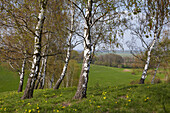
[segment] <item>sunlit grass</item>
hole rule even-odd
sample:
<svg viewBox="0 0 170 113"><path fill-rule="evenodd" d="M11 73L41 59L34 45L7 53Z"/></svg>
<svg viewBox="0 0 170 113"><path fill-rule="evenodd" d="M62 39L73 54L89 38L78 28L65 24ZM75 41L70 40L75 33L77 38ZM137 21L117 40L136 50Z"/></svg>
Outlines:
<svg viewBox="0 0 170 113"><path fill-rule="evenodd" d="M25 113L23 112L30 113L36 113L41 112L39 113L51 112L58 113L56 112L67 113L76 113L74 112L82 113L86 113L93 112L97 113L110 112L129 112L127 113L145 112L149 113L158 112L162 113L166 111L166 112L170 112L170 99L169 101L170 93L170 84L157 84L153 85L131 85L111 86L93 87L89 88L87 92L87 98L86 98L82 100L73 100L72 98L74 95L77 87L54 90L50 89L46 90L35 90L34 97L35 98L23 100L19 99L22 97L23 93L11 92L0 93L0 112L12 112Z"/></svg>

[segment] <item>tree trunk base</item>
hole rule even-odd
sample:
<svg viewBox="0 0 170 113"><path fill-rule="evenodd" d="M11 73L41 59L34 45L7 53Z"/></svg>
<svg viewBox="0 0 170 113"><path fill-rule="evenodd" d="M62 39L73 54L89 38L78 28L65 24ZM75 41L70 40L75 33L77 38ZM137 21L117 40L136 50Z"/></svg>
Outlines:
<svg viewBox="0 0 170 113"><path fill-rule="evenodd" d="M139 84L144 84L144 80L146 79L141 78Z"/></svg>
<svg viewBox="0 0 170 113"><path fill-rule="evenodd" d="M21 82L18 89L18 92L22 92L23 84Z"/></svg>
<svg viewBox="0 0 170 113"><path fill-rule="evenodd" d="M56 90L54 89L59 89L60 85L62 82L62 80L60 78L55 85L53 89Z"/></svg>
<svg viewBox="0 0 170 113"><path fill-rule="evenodd" d="M87 96L82 94L81 92L77 92L73 98L73 99L78 100L80 100L84 98L87 98Z"/></svg>

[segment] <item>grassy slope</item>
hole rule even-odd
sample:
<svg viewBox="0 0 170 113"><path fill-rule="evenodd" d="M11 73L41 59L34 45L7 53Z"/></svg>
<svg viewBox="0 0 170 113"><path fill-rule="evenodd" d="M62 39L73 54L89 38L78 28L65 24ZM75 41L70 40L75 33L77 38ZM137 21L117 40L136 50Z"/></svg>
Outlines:
<svg viewBox="0 0 170 113"><path fill-rule="evenodd" d="M113 113L114 112L127 112L131 113L142 112L151 112L149 113L158 112L162 113L165 112L170 112L170 84L166 84L144 85L127 85L130 81L135 79L139 79L140 74L135 75L131 75L131 72L123 72L124 69L116 68L101 66L91 65L90 75L87 94L87 98L82 100L71 100L76 91L76 87L70 88L63 88L56 91L49 89L39 90L35 90L34 94L34 98L30 99L23 100L19 99L22 97L23 93L17 93L16 91L4 92L0 93L0 113L7 112L11 113L14 112L21 112L19 113L28 112L38 112L42 113L47 112L51 113L54 112L63 112L68 113L72 112L87 113L94 112L98 113L109 112ZM1 83L10 85L11 88L16 89L18 86L18 77L9 76L15 74L11 72L7 72L7 70L1 68L1 77L5 78L2 82L2 78L0 78ZM16 84L11 85L12 83L11 81L17 81ZM8 87L4 84L4 88ZM8 83L7 79L9 80Z"/></svg>
<svg viewBox="0 0 170 113"><path fill-rule="evenodd" d="M131 72L126 72L122 71L125 69L120 68L116 68L103 66L91 65L91 68L89 78L89 83L88 85L90 86L101 85L101 84L105 86L112 86L116 85L127 84L131 82L129 81L135 80L140 78L140 76L138 75L132 75Z"/></svg>
<svg viewBox="0 0 170 113"><path fill-rule="evenodd" d="M89 81L88 86L91 87L104 85L102 86L112 86L124 84L128 84L133 80L139 80L141 76L141 72L137 70L136 71L136 75L132 75L131 72L124 72L124 69L120 68L108 67L105 66L91 65L90 73L89 77ZM11 91L17 90L19 82L19 78L18 73L10 71L10 70L5 69L0 66L0 92ZM27 75L24 80L24 88L26 85L27 79ZM147 77L146 81L149 81L149 78L151 77ZM26 75L30 74L27 71ZM130 69L129 69L129 70L133 71Z"/></svg>
<svg viewBox="0 0 170 113"><path fill-rule="evenodd" d="M17 90L19 85L19 76L17 72L14 72L8 69L3 68L5 67L0 66L0 92L11 91ZM27 76L26 78L25 76L26 79L24 79L24 88L25 88L27 80Z"/></svg>
<svg viewBox="0 0 170 113"><path fill-rule="evenodd" d="M130 81L141 78L140 77L140 76L130 74L132 73L130 72L123 72L124 69L109 67L103 66L91 65L91 68L89 78L89 82L88 86L92 86L101 85L101 84L105 86L110 86L124 84L128 84ZM17 90L19 82L19 78L18 73L10 71L1 67L0 68L0 92L11 91ZM28 79L24 79L24 87L25 87L27 80Z"/></svg>
<svg viewBox="0 0 170 113"><path fill-rule="evenodd" d="M7 112L11 113L16 112L22 113L27 112L31 112L50 113L56 112L69 113L76 113L74 112L83 113L93 113L91 112L98 113L108 113L108 112L112 113L116 112L117 113L124 113L122 112L131 113L135 113L139 112L139 113L143 112L148 113L155 113L160 112L158 113L170 112L170 84L157 84L153 85L126 85L116 86L112 87L112 86L107 87L101 86L103 87L91 87L88 89L87 98L82 100L72 100L73 95L74 96L76 89L75 87L71 88L63 88L58 90L58 91L50 89L46 90L36 90L34 94L34 98L30 99L22 100L20 99L23 94L23 93L12 92L8 92L0 93L0 112Z"/></svg>
<svg viewBox="0 0 170 113"><path fill-rule="evenodd" d="M10 71L0 66L0 92L8 91L17 90L18 86L17 88L18 84L19 83L15 81L19 81L19 77L18 77L17 73Z"/></svg>

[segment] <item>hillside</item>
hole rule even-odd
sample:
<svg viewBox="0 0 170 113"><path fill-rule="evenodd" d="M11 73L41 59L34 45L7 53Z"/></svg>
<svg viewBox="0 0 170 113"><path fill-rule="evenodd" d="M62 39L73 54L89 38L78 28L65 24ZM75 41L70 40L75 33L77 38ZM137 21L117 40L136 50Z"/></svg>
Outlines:
<svg viewBox="0 0 170 113"><path fill-rule="evenodd" d="M123 71L126 69L121 68L107 67L105 66L91 65L91 68L89 77L89 81L88 85L91 86L97 86L103 84L101 85L108 86L112 86L124 84L128 84L131 82L129 81L135 80L140 78L140 76L134 75L131 74L130 69L127 69L130 71ZM14 72L4 68L0 67L0 92L10 91L14 91L17 90L19 82L19 78L18 73ZM24 81L24 87L25 87L27 80L25 79ZM27 73L25 78L26 78L27 78L28 73Z"/></svg>
<svg viewBox="0 0 170 113"><path fill-rule="evenodd" d="M45 90L36 90L34 94L34 98L30 99L22 100L20 99L23 94L23 93L12 92L8 92L0 93L0 112L3 113L7 112L10 113L25 113L55 113L59 112L64 113L92 113L90 112L97 113L143 113L162 113L166 112L166 113L170 112L170 84L157 84L153 85L132 85L112 86L108 86L92 87L88 88L87 94L87 98L86 98L82 100L72 100L73 95L74 96L76 89L76 87L70 88L63 88L56 91L51 89Z"/></svg>
<svg viewBox="0 0 170 113"><path fill-rule="evenodd" d="M11 71L10 70L5 68L1 66L0 67L0 92L8 91L17 90L18 86L18 82L16 82L20 80L19 79L18 73Z"/></svg>
<svg viewBox="0 0 170 113"><path fill-rule="evenodd" d="M89 84L87 85L92 86L99 85L110 86L114 86L124 84L128 84L133 80L139 79L140 77L140 75L133 75L131 74L132 70L132 69L117 68L104 66L95 65L91 65L91 68L89 78Z"/></svg>
<svg viewBox="0 0 170 113"><path fill-rule="evenodd" d="M88 113L92 112L99 113L107 112L114 113L112 112L120 113L124 112L129 113L143 112L152 113L159 112L161 113L166 112L170 112L170 99L169 101L170 95L170 84L166 84L160 83L162 84L149 85L151 84L143 85L130 85L129 83L133 80L139 79L141 72L137 71L135 75L131 75L132 71L131 69L116 68L103 66L91 65L87 94L87 98L82 100L71 100L76 91L76 87L68 88L61 88L57 91L52 89L36 90L35 89L34 98L30 99L23 100L19 99L22 97L23 93L17 93L18 84L19 78L17 73L8 70L1 67L0 70L1 77L0 80L0 92L1 90L0 97L0 113L6 112L11 113L15 112L18 113L28 113L32 112L37 113L53 113L57 112L66 113L71 113L75 112L82 113ZM14 89L16 91L10 91ZM26 79L25 82L26 85Z"/></svg>

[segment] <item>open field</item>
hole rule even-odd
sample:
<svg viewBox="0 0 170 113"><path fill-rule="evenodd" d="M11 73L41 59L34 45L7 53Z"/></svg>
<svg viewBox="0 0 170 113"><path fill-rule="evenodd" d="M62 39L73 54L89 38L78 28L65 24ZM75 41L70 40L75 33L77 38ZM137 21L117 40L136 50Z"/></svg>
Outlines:
<svg viewBox="0 0 170 113"><path fill-rule="evenodd" d="M19 77L18 73L10 70L1 66L0 67L0 92L11 91L18 90L19 82ZM25 88L27 80L27 77L25 77L24 81L25 85L24 83L24 88Z"/></svg>
<svg viewBox="0 0 170 113"><path fill-rule="evenodd" d="M96 52L97 57L98 55L102 55L111 53L119 55L123 57L133 57L133 55L129 52L131 51L117 51L113 52L107 51L103 51L105 52Z"/></svg>
<svg viewBox="0 0 170 113"><path fill-rule="evenodd" d="M136 84L138 85L130 85L129 83L133 80L138 80L141 75L141 71L135 70L136 75L132 75L132 69L128 69L108 67L104 66L91 65L87 94L87 98L80 100L73 100L72 98L76 91L76 87L68 88L60 88L59 90L47 89L39 90L35 90L34 94L34 98L30 99L23 100L19 99L22 97L23 93L18 93L17 91L19 79L17 73L8 70L0 67L0 92L1 90L0 97L0 113L55 113L59 112L64 113L88 113L92 112L97 113L115 113L113 112L120 113L124 112L127 113L135 113L139 112L156 113L170 112L170 84L166 84L164 83L151 85L151 84L142 85ZM160 77L164 77L161 74ZM149 78L145 81L149 81ZM10 91L14 89L16 91ZM25 82L26 85L26 79Z"/></svg>
<svg viewBox="0 0 170 113"><path fill-rule="evenodd" d="M86 98L82 100L72 100L73 95L74 96L76 89L76 87L70 88L64 88L57 90L49 89L45 90L36 90L34 94L34 98L30 99L23 100L19 99L22 97L23 93L18 93L15 91L0 93L0 112L3 113L7 113L5 112L12 113L48 113L58 113L56 112L65 113L92 113L90 112L97 113L163 113L167 112L166 113L170 112L170 84L156 84L152 85L130 85L112 86L108 86L92 87L88 88L87 94L87 98Z"/></svg>
<svg viewBox="0 0 170 113"><path fill-rule="evenodd" d="M132 69L119 68L109 67L105 66L91 65L91 67L90 71L88 87L92 87L104 85L102 86L115 86L124 84L128 84L132 81L134 80L135 81L140 79L141 75L141 70L135 70L135 75L132 74ZM17 72L14 72L7 69L5 69L2 67L0 67L0 92L10 91L14 91L18 89L19 81L19 77ZM24 88L25 88L27 81L27 77L29 73L26 73L26 75L24 81ZM146 82L150 80L150 75L148 78L147 76ZM160 74L157 75L163 78L164 76Z"/></svg>
<svg viewBox="0 0 170 113"><path fill-rule="evenodd" d="M125 70L124 68L117 68L104 66L92 65L91 64L91 68L89 78L89 84L87 85L92 86L99 85L110 86L114 86L124 84L128 84L133 80L139 79L140 77L140 75L133 75L131 74L132 70L132 69L125 69L127 70L130 70L128 71L123 71Z"/></svg>

